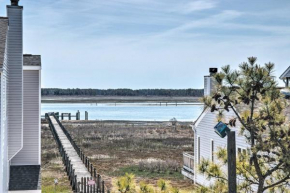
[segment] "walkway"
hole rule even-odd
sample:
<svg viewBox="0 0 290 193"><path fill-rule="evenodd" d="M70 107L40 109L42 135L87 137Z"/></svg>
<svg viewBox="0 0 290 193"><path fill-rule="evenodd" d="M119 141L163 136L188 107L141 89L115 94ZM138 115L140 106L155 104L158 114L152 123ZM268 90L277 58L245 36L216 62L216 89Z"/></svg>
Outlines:
<svg viewBox="0 0 290 193"><path fill-rule="evenodd" d="M57 134L64 149L68 156L70 161L71 161L72 167L75 171L75 173L73 174L77 175L77 182L81 182L81 178L84 177L92 177L83 163L81 159L77 153L67 137L54 117L55 116L49 116Z"/></svg>

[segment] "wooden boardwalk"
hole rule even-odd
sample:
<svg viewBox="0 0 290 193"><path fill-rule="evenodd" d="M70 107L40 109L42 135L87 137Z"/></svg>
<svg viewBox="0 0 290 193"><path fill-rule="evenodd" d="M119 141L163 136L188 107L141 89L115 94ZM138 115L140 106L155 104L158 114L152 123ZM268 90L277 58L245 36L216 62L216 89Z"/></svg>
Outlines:
<svg viewBox="0 0 290 193"><path fill-rule="evenodd" d="M73 174L77 175L77 181L80 182L82 177L87 177L91 178L92 177L90 173L86 167L71 143L63 131L58 123L54 117L55 116L49 116L51 121L54 126L56 132L59 137L61 143L65 152L66 152L69 159L71 161L72 167L75 171L74 171L75 173Z"/></svg>

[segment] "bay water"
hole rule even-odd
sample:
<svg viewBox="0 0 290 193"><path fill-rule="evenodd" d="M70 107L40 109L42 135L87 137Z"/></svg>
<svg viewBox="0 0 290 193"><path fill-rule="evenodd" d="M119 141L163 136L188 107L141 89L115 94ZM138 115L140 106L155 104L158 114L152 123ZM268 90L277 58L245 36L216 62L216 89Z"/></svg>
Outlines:
<svg viewBox="0 0 290 193"><path fill-rule="evenodd" d="M168 104L168 105L156 103L97 103L99 104L93 103L42 103L41 108L41 116L48 112L70 113L74 116L78 110L79 112L80 110L81 120L84 120L85 116L85 111L87 111L89 116L89 120L118 120L141 121L168 121L174 117L179 121L195 121L201 113L203 109L203 104Z"/></svg>

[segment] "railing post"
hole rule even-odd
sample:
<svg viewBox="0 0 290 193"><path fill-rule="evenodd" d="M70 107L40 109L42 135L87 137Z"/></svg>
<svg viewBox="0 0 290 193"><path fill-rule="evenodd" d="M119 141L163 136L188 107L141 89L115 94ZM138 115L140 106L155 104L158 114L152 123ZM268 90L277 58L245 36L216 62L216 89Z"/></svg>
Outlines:
<svg viewBox="0 0 290 193"><path fill-rule="evenodd" d="M83 193L84 187L84 177L81 178L81 183L82 191Z"/></svg>
<svg viewBox="0 0 290 193"><path fill-rule="evenodd" d="M74 190L78 191L77 177L77 175L75 175L74 178Z"/></svg>
<svg viewBox="0 0 290 193"><path fill-rule="evenodd" d="M87 193L86 188L87 184L86 177L84 177L84 193Z"/></svg>
<svg viewBox="0 0 290 193"><path fill-rule="evenodd" d="M98 188L97 189L98 193L101 191L100 182L100 175L98 173L97 178L97 184Z"/></svg>
<svg viewBox="0 0 290 193"><path fill-rule="evenodd" d="M90 167L91 165L91 173L90 171L92 177L93 175L93 165L91 163Z"/></svg>
<svg viewBox="0 0 290 193"><path fill-rule="evenodd" d="M85 111L85 120L88 120L88 113L89 112Z"/></svg>

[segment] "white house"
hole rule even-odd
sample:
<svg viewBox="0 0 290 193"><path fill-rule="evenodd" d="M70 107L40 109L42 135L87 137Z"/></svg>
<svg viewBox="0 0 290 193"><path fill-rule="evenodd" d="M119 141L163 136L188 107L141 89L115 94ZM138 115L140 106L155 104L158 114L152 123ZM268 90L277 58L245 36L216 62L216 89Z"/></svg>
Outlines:
<svg viewBox="0 0 290 193"><path fill-rule="evenodd" d="M194 181L195 183L208 186L213 182L207 179L204 175L197 172L197 168L202 158L207 159L214 161L217 161L215 157L215 153L218 147L227 148L227 138L221 138L214 132L214 128L218 122L217 121L217 112L211 112L210 109L205 109L194 123L192 127L194 134L194 148L193 152L184 152L183 155L184 165L182 170L182 174L186 177ZM240 124L237 120L236 128L231 127L231 131L236 131L236 152L241 152L246 151L249 147L245 140L244 136L240 136L239 133ZM204 77L204 96L211 95L215 88L215 81L213 75L217 70L210 69L210 75ZM233 111L229 111L224 113L224 118L226 122L236 116Z"/></svg>
<svg viewBox="0 0 290 193"><path fill-rule="evenodd" d="M18 0L11 0L11 5L7 5L7 17L0 17L0 86L1 84L0 106L0 193L5 193L9 191L24 190L36 190L36 192L41 192L40 181L41 147L40 126L41 76L41 58L37 55L23 55L23 7L18 5Z"/></svg>
<svg viewBox="0 0 290 193"><path fill-rule="evenodd" d="M214 180L209 180L202 174L197 171L198 166L202 158L211 160L216 162L215 153L218 147L227 148L227 137L223 138L219 137L214 131L214 126L218 123L217 118L217 112L211 112L210 109L205 109L194 123L192 127L194 134L194 148L193 152L184 152L183 155L184 165L182 170L182 174L186 177L194 181L194 183L207 186L211 184ZM235 128L231 127L230 129L236 133L236 152L246 152L250 150L250 145L246 141L244 136L239 135L239 129L241 128L241 124L238 120ZM210 75L204 77L204 95L206 96L210 95L214 92L215 86L215 81L213 75L217 70L212 71L210 68ZM289 85L290 75L290 66L279 78L284 81L287 88ZM228 113L225 110L224 117L225 121L237 117L231 109ZM288 108L285 115L290 118L290 112ZM227 172L227 167L224 165L224 171ZM285 96L287 98L287 92ZM283 89L281 92L284 93ZM238 111L240 109L235 109Z"/></svg>

